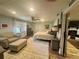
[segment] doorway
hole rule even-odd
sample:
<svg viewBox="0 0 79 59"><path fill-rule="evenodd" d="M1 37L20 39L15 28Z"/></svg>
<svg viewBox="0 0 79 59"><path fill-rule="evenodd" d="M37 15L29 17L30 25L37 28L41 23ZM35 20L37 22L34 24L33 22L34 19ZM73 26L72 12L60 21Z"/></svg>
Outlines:
<svg viewBox="0 0 79 59"><path fill-rule="evenodd" d="M66 26L66 38L67 36L66 45L67 45L66 48L67 56L73 59L79 59L79 13L78 15L79 10L78 5L79 7L79 3L70 10L69 11L66 16L66 23L68 24L65 24L69 26Z"/></svg>

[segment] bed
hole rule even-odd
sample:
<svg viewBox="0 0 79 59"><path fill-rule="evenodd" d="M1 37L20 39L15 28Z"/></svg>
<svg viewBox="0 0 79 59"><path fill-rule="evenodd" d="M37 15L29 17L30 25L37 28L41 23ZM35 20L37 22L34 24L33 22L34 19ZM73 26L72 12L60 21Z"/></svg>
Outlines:
<svg viewBox="0 0 79 59"><path fill-rule="evenodd" d="M38 32L34 34L33 39L37 39L44 40L49 40L53 39L53 35L48 34L48 32Z"/></svg>

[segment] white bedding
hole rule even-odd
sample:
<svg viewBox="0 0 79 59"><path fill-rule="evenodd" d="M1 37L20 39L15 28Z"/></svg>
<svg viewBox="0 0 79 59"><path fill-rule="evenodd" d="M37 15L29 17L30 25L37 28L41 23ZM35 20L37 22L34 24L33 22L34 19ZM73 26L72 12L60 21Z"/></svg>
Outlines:
<svg viewBox="0 0 79 59"><path fill-rule="evenodd" d="M38 32L34 34L33 39L37 39L44 40L49 40L53 39L53 35L51 35L46 32Z"/></svg>

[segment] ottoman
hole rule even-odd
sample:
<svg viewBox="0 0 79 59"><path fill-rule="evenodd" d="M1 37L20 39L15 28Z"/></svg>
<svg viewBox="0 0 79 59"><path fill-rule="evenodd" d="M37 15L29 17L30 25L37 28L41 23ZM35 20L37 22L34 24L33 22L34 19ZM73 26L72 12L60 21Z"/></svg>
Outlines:
<svg viewBox="0 0 79 59"><path fill-rule="evenodd" d="M12 51L17 52L24 47L27 43L27 39L20 39L16 41L9 44L9 49Z"/></svg>

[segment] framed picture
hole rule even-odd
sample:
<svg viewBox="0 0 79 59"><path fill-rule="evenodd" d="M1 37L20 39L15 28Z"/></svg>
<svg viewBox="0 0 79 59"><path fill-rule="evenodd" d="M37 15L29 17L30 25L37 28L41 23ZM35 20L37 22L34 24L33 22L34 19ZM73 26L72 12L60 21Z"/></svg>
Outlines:
<svg viewBox="0 0 79 59"><path fill-rule="evenodd" d="M49 29L49 25L45 25L45 29Z"/></svg>
<svg viewBox="0 0 79 59"><path fill-rule="evenodd" d="M2 27L3 28L7 28L9 26L6 24L2 24L1 28Z"/></svg>

